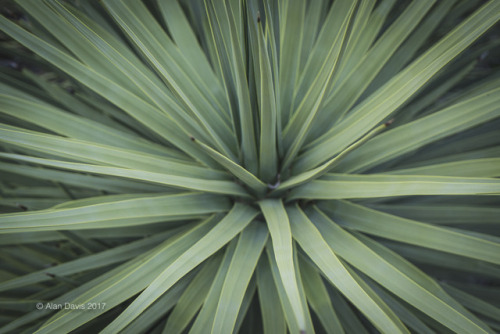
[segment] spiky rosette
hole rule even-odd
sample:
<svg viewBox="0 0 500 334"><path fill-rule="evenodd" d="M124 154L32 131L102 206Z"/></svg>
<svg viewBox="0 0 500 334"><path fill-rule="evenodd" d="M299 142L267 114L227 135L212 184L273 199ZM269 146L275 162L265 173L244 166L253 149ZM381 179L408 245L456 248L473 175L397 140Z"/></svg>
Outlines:
<svg viewBox="0 0 500 334"><path fill-rule="evenodd" d="M498 73L499 38L493 32L480 39L500 18L500 1L493 0L479 6L473 1L316 0L246 1L210 0L104 0L100 1L18 0L19 7L9 2L0 21L3 33L2 50L12 68L0 67L0 166L1 173L0 258L0 333L233 333L389 333L491 333L500 330L499 289L500 242L498 238L500 179L500 84Z"/></svg>

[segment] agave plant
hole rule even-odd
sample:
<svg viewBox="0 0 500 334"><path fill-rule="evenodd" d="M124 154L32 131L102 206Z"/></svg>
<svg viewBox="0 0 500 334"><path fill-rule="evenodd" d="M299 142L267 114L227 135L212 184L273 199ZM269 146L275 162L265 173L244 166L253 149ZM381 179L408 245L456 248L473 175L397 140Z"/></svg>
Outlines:
<svg viewBox="0 0 500 334"><path fill-rule="evenodd" d="M386 0L284 1L162 0L155 1L111 0L94 1L24 0L7 4L0 25L4 35L1 49L15 69L1 66L0 103L1 186L0 247L0 333L287 333L492 333L500 330L500 243L499 239L500 149L500 78L496 66L484 62L499 56L499 39L487 32L500 18L500 1L404 1Z"/></svg>

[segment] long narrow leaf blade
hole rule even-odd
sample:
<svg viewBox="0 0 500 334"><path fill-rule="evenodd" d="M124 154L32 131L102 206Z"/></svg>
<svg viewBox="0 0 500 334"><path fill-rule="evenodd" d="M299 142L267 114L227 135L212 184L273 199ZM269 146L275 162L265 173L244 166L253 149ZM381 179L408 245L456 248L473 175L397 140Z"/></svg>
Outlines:
<svg viewBox="0 0 500 334"><path fill-rule="evenodd" d="M358 284L325 241L318 230L299 208L294 207L287 209L291 218L292 230L294 237L311 259L315 262L331 283L339 289L357 308L361 310L372 323L383 332L405 333L405 329L398 319L387 314L372 300L364 289Z"/></svg>
<svg viewBox="0 0 500 334"><path fill-rule="evenodd" d="M268 233L264 225L259 222L254 222L241 232L228 272L225 283L223 287L213 322L212 333L232 333L234 328L244 295L256 266L259 258L267 240Z"/></svg>
<svg viewBox="0 0 500 334"><path fill-rule="evenodd" d="M366 175L330 174L319 180L315 180L292 190L289 195L288 200L303 198L308 199L341 199L387 197L421 195L458 195L481 194L500 194L500 180L493 178L477 178L429 176L399 175L389 175L385 176L376 174Z"/></svg>
<svg viewBox="0 0 500 334"><path fill-rule="evenodd" d="M485 261L496 264L500 264L500 244L496 242L477 236L459 232L459 230L454 230L429 224L422 223L385 213L345 201L333 201L335 202L321 204L327 213L331 213L340 218L339 223L348 228L383 237L437 250Z"/></svg>
<svg viewBox="0 0 500 334"><path fill-rule="evenodd" d="M273 251L275 255L281 279L289 301L292 306L296 322L300 330L305 330L305 318L300 299L295 273L293 257L292 236L288 219L283 203L279 200L266 199L258 202L264 215L272 241Z"/></svg>
<svg viewBox="0 0 500 334"><path fill-rule="evenodd" d="M102 333L113 333L122 329L129 323L138 316L162 294L166 291L181 278L199 264L222 247L246 227L253 219L257 213L252 207L237 203L224 219L222 220L208 233L197 243L179 257L159 275L154 280L134 301L125 311L105 328Z"/></svg>

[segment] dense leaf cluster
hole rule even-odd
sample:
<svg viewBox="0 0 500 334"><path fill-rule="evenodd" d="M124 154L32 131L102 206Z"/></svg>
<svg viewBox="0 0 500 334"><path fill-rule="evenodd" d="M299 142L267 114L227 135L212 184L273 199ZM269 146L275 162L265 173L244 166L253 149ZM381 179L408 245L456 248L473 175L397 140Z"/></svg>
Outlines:
<svg viewBox="0 0 500 334"><path fill-rule="evenodd" d="M500 330L500 241L499 237L500 152L500 79L498 69L488 60L498 58L500 39L490 30L500 18L500 1L436 0L395 1L345 0L244 0L104 0L100 1L20 0L5 6L0 28L5 37L0 47L7 60L0 70L0 333L277 333L493 333Z"/></svg>

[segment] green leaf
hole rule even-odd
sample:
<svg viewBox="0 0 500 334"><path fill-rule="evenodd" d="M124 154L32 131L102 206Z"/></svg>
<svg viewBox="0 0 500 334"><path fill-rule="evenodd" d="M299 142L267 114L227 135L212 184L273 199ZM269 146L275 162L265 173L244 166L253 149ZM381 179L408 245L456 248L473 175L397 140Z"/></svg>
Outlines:
<svg viewBox="0 0 500 334"><path fill-rule="evenodd" d="M344 260L343 264L348 271L351 275L367 294L382 310L392 318L395 319L395 323L399 324L404 332L410 332L402 321L393 310L392 308L388 306L385 302L374 290L367 282L365 278L360 276L361 274L348 264Z"/></svg>
<svg viewBox="0 0 500 334"><path fill-rule="evenodd" d="M258 212L248 206L237 203L224 219L220 221L217 225L198 242L177 258L174 262L164 269L132 303L126 310L103 330L103 333L112 333L120 330L124 327L139 315L161 295L186 274L203 261L222 247L233 238L251 222Z"/></svg>
<svg viewBox="0 0 500 334"><path fill-rule="evenodd" d="M316 42L317 36L324 22L325 17L327 14L327 9L328 3L325 1L321 0L306 4L306 10L304 18L304 23L302 33L302 41L300 55L300 59L299 74L303 71L310 54L311 50ZM268 16L266 14L266 19Z"/></svg>
<svg viewBox="0 0 500 334"><path fill-rule="evenodd" d="M232 240L226 248L222 262L218 267L216 275L211 284L207 295L203 303L203 305L190 329L190 333L195 334L200 334L206 332L208 328L212 328L214 318L220 296L230 263L236 247L236 240Z"/></svg>
<svg viewBox="0 0 500 334"><path fill-rule="evenodd" d="M262 315L264 332L266 334L286 334L287 330L285 319L279 298L276 286L274 283L272 274L269 262L266 256L262 256L257 267L257 271L256 272L260 306Z"/></svg>
<svg viewBox="0 0 500 334"><path fill-rule="evenodd" d="M36 212L7 214L0 216L0 232L4 233L78 229L92 228L121 227L128 225L140 224L140 218L152 218L147 222L159 222L175 218L176 220L184 216L189 217L194 214L203 214L230 210L229 201L225 198L216 197L205 194L195 193L181 194L136 198L108 203L92 205L66 209L49 209Z"/></svg>
<svg viewBox="0 0 500 334"><path fill-rule="evenodd" d="M273 5L278 13L275 13L279 19L274 30L279 38L277 45L278 57L278 66L279 71L278 76L279 88L276 93L279 98L280 110L277 111L281 116L281 124L280 128L283 128L288 122L292 114L294 92L298 79L298 71L300 63L300 53L295 51L300 49L302 44L303 38L304 17L306 4L304 1L297 0L285 1Z"/></svg>
<svg viewBox="0 0 500 334"><path fill-rule="evenodd" d="M338 71L332 85L329 90L329 95L332 94L337 87L337 82L342 82L355 66L359 64L372 45L395 3L395 0L386 0L382 1L375 7L376 3L364 0L359 3L346 46L339 64Z"/></svg>
<svg viewBox="0 0 500 334"><path fill-rule="evenodd" d="M83 172L127 178L139 181L170 186L181 189L203 191L211 193L228 194L245 197L249 197L248 193L240 186L233 182L220 180L210 180L172 175L165 173L157 173L126 168L108 167L88 164L72 163L60 161L0 153L0 157L30 162L52 167L67 169L79 172ZM44 171L37 168L37 172L44 174L46 179L52 174L55 180L65 175L69 177L73 174L58 172ZM5 165L0 165L0 169L6 169L13 173L19 173L20 169L29 171L29 167L14 165L10 165L10 169ZM134 189L152 190L146 186L130 184L126 182L123 187L114 187L123 191L124 187L127 190L131 188ZM80 178L75 178L79 180L78 185L85 187L85 183L81 184ZM86 181L92 178L82 178ZM119 181L113 183L120 185ZM105 178L102 183L107 183ZM100 186L93 185L98 189Z"/></svg>
<svg viewBox="0 0 500 334"><path fill-rule="evenodd" d="M344 157L357 148L363 144L372 137L380 132L390 125L389 122L379 126L373 130L368 133L363 137L356 142L352 144L348 147L342 152L333 158L329 160L323 164L315 168L297 175L291 177L282 183L278 185L277 189L273 192L278 193L283 191L300 185L310 181L323 175L337 165Z"/></svg>
<svg viewBox="0 0 500 334"><path fill-rule="evenodd" d="M209 155L218 163L226 169L232 174L252 189L257 195L262 195L266 192L267 186L248 170L223 155L207 145L201 142L193 137L190 139L195 142Z"/></svg>
<svg viewBox="0 0 500 334"><path fill-rule="evenodd" d="M317 123L319 126L318 133L324 133L329 129L325 126L330 124L334 120L342 120L347 113L383 67L390 59L394 53L408 36L419 24L422 19L436 1L434 0L411 2L406 8L375 42L373 46L367 51L357 65L350 68L347 77L338 84L335 89L325 102L323 111L320 118L318 114Z"/></svg>
<svg viewBox="0 0 500 334"><path fill-rule="evenodd" d="M446 290L455 298L466 307L477 313L484 315L492 319L500 319L500 310L499 308L476 297L475 296L465 292L450 285L445 283L442 283L443 288Z"/></svg>
<svg viewBox="0 0 500 334"><path fill-rule="evenodd" d="M173 308L192 279L194 273L189 273L179 281L138 317L121 332L124 334L133 334L146 331L151 328L151 326L159 321L169 311Z"/></svg>
<svg viewBox="0 0 500 334"><path fill-rule="evenodd" d="M268 233L263 223L259 222L254 222L241 232L236 249L231 261L222 290L213 322L212 329L212 333L232 333L235 325L237 316L246 290L268 237Z"/></svg>
<svg viewBox="0 0 500 334"><path fill-rule="evenodd" d="M437 282L407 260L408 254L405 250L413 246L404 245L403 248L395 249L391 242L390 249L378 242L358 232L352 232L353 235L371 249L407 276L411 278L421 286L443 301L448 304L463 315L480 326L486 328L482 321L468 311L458 302L443 290ZM429 250L423 249L419 248L419 256L427 252L432 252L431 257L439 262L438 266L446 265L450 261L450 257L458 258L470 261L472 260L453 255L447 254L444 258L443 255ZM477 263L479 261L472 261Z"/></svg>
<svg viewBox="0 0 500 334"><path fill-rule="evenodd" d="M80 230L79 234L88 238L101 238L110 240L115 239L122 240L122 238L140 238L152 234L164 232L173 226L165 226L161 224L146 224L148 225L130 226L125 229L108 228L100 229L94 229ZM33 243L63 240L64 238L61 234L55 231L43 231L41 232L30 232L18 233L0 234L0 245L28 244ZM101 199L114 196L99 196ZM200 216L195 218L205 218ZM181 222L181 224L185 224L187 222Z"/></svg>
<svg viewBox="0 0 500 334"><path fill-rule="evenodd" d="M309 312L304 312L305 320L305 329L301 330L296 319L294 311L294 307L291 303L286 291L283 280L281 278L276 260L276 258L270 241L266 246L267 256L270 266L274 283L276 287L281 304L282 309L284 313L286 322L289 330L292 333L314 332L311 318ZM296 256L296 252L294 253L295 278L297 281L298 293L300 305L304 310L308 310L308 307L304 290L299 272L298 263Z"/></svg>
<svg viewBox="0 0 500 334"><path fill-rule="evenodd" d="M338 318L321 277L320 272L303 257L302 255L300 263L301 273L304 284L304 288L307 296L307 300L311 307L318 316L323 327L327 333L344 333L344 330Z"/></svg>
<svg viewBox="0 0 500 334"><path fill-rule="evenodd" d="M295 172L302 172L315 166L341 151L368 131L376 124L388 116L405 102L444 66L473 42L500 19L500 3L491 0L483 6L435 45L369 97L356 106L342 122L332 128L318 140L318 145L314 144L301 156L297 160L294 166Z"/></svg>
<svg viewBox="0 0 500 334"><path fill-rule="evenodd" d="M230 146L230 141L234 141L234 136L226 120L222 115L221 106L218 110L212 105L216 103L210 97L211 93L207 91L210 86L205 80L199 78L199 74L190 66L148 10L144 4L136 2L107 0L104 4L118 24L148 60L166 82L173 93L187 109L179 110L179 117L190 114L198 124L210 138L212 143L229 157L234 158ZM174 99L170 104L176 103Z"/></svg>
<svg viewBox="0 0 500 334"><path fill-rule="evenodd" d="M403 333L407 331L397 318L386 313L367 293L352 276L322 236L322 234L305 215L301 210L296 207L291 207L287 209L291 220L292 232L294 237L305 252L319 268L332 284L343 294L379 329L383 332Z"/></svg>
<svg viewBox="0 0 500 334"><path fill-rule="evenodd" d="M230 71L228 75L234 83L234 87L230 87L236 95L236 100L238 115L240 120L241 146L241 151L243 158L243 163L250 172L255 174L258 169L257 151L254 128L253 114L251 109L251 105L248 84L246 78L246 72L245 56L242 52L241 43L236 35L237 29L234 16L230 14L225 1L217 1L205 0L205 6L207 10L211 31L215 38L219 38L222 45L220 52L224 51Z"/></svg>
<svg viewBox="0 0 500 334"><path fill-rule="evenodd" d="M357 312L350 306L342 295L336 289L331 286L328 287L331 288L328 290L330 298L332 302L333 306L337 312L341 321L343 327L347 333L354 333L367 334L369 333L365 326L365 321L361 319L361 315Z"/></svg>
<svg viewBox="0 0 500 334"><path fill-rule="evenodd" d="M0 205L2 206L14 208L16 209L20 209L20 205L27 208L29 210L39 210L46 209L53 206L65 201L67 199L52 199L54 198L48 199L33 198L23 197L11 197L7 199L0 199ZM0 165L1 170L2 165Z"/></svg>
<svg viewBox="0 0 500 334"><path fill-rule="evenodd" d="M379 211L383 211L395 215L417 221L426 222L434 224L445 225L476 224L499 224L498 217L500 217L500 208L489 207L469 205L456 205L432 203L428 204L416 204L410 205L392 205L376 204L372 207Z"/></svg>
<svg viewBox="0 0 500 334"><path fill-rule="evenodd" d="M398 196L427 195L457 195L480 194L500 194L500 181L495 178L475 178L436 176L392 175L373 174L369 175L329 174L324 176L322 180L314 180L291 191L287 200L300 199L338 199L361 198L391 197Z"/></svg>
<svg viewBox="0 0 500 334"><path fill-rule="evenodd" d="M414 314L410 308L401 303L389 293L385 290L376 284L369 281L367 282L370 286L383 300L406 325L417 333L421 333L430 334L435 333L427 325ZM367 280L364 276L363 279Z"/></svg>
<svg viewBox="0 0 500 334"><path fill-rule="evenodd" d="M436 250L405 244L402 245L398 243L389 241L385 241L384 244L392 250L403 256L410 261L420 265L424 268L431 268L434 272L439 272L444 269L464 275L468 273L476 275L479 277L485 277L496 278L500 277L500 269L496 266L486 262L448 253L444 253Z"/></svg>
<svg viewBox="0 0 500 334"><path fill-rule="evenodd" d="M168 168L169 172L174 175L195 176L195 175L202 176L203 174L208 178L227 178L224 174L191 164L180 161L146 153L116 148L111 146L62 137L53 135L44 134L4 125L0 125L0 140L7 143L55 155L73 160L75 159L86 162L95 162L108 165L136 169L140 169L155 172L161 172Z"/></svg>
<svg viewBox="0 0 500 334"><path fill-rule="evenodd" d="M410 35L392 56L384 67L373 81L371 85L364 94L367 96L371 94L377 87L386 82L393 76L397 74L415 55L435 30L438 25L442 22L446 15L455 4L457 1L454 0L450 1L445 1L437 2Z"/></svg>
<svg viewBox="0 0 500 334"><path fill-rule="evenodd" d="M206 283L214 281L217 271L221 263L222 257L216 254L206 261L206 262L186 289L179 299L167 321L163 333L168 334L181 333L189 324L204 303L211 286Z"/></svg>
<svg viewBox="0 0 500 334"><path fill-rule="evenodd" d="M337 222L347 228L394 240L429 248L480 260L496 264L500 264L500 244L493 241L489 241L486 237L482 238L477 235L470 235L454 230L423 223L399 217L345 201L333 201L335 202L325 203L320 205L327 213L338 217Z"/></svg>
<svg viewBox="0 0 500 334"><path fill-rule="evenodd" d="M247 288L243 298L234 329L235 332L239 333L245 329L249 329L250 333L252 332L252 329L256 327L259 328L259 324L253 323L251 318L255 313L255 302L254 302L257 288L256 284L256 280L253 276ZM249 321L252 324L248 327L246 326Z"/></svg>
<svg viewBox="0 0 500 334"><path fill-rule="evenodd" d="M167 232L161 233L154 236L136 241L91 255L83 257L38 271L32 272L14 279L4 281L0 283L0 291L15 289L20 287L50 280L52 278L46 273L57 276L67 276L72 274L110 265L131 259L148 251L155 246L161 241L167 239L171 236L185 229L173 229Z"/></svg>
<svg viewBox="0 0 500 334"><path fill-rule="evenodd" d="M325 237L331 247L351 264L389 290L412 305L449 328L459 333L469 333L473 332L482 333L489 333L477 324L464 316L456 310L425 289L403 273L386 261L380 256L354 237L340 227L316 209L310 216L317 227Z"/></svg>
<svg viewBox="0 0 500 334"><path fill-rule="evenodd" d="M425 166L419 167L399 169L387 172L387 174L425 175L453 176L472 177L496 177L500 176L500 158L489 158L485 159L478 159L459 161Z"/></svg>
<svg viewBox="0 0 500 334"><path fill-rule="evenodd" d="M39 55L51 63L60 68L89 88L124 110L140 122L168 141L171 142L193 158L208 163L203 158L203 154L195 149L186 136L186 131L168 121L168 117L150 104L100 73L76 60L58 48L42 40L22 29L2 16L0 19L0 27L8 34L24 44Z"/></svg>
<svg viewBox="0 0 500 334"><path fill-rule="evenodd" d="M139 137L131 135L85 118L70 114L62 110L56 108L39 100L28 101L27 94L14 93L19 96L12 96L10 91L8 94L0 94L1 104L0 111L15 117L48 129L62 135L78 139L129 149L143 151L155 154L168 154L168 150L160 149L154 144L146 141ZM3 84L0 89L3 90Z"/></svg>
<svg viewBox="0 0 500 334"><path fill-rule="evenodd" d="M286 211L281 200L271 199L266 199L258 202L267 224L271 238L273 251L278 268L280 277L288 300L293 310L294 318L300 331L305 330L305 321L304 310L300 301L299 291L295 274L293 257L292 236Z"/></svg>
<svg viewBox="0 0 500 334"><path fill-rule="evenodd" d="M259 68L258 68L260 80L258 84L260 88L259 110L260 126L259 164L259 174L265 182L272 182L276 177L278 171L277 140L277 121L276 98L274 90L272 71L271 64L263 36L262 24L259 16L257 24L258 27L256 35L258 42L258 60Z"/></svg>
<svg viewBox="0 0 500 334"><path fill-rule="evenodd" d="M281 169L283 171L287 169L295 158L305 140L311 124L317 113L324 98L326 90L334 72L355 6L357 2L340 0L335 2L331 9L325 25L318 38L318 48L314 49L304 71L307 79L302 79L306 84L307 90L302 98L300 91L303 82L298 86L299 92L297 104L283 132L283 143L286 153L283 159ZM316 67L316 60L318 56L322 58L321 66L317 72L309 68L310 64ZM325 44L330 46L326 55L322 55L323 48ZM307 81L309 73L318 73L315 77ZM336 37L329 44L324 39L330 39L332 35ZM337 14L344 19L337 20Z"/></svg>
<svg viewBox="0 0 500 334"><path fill-rule="evenodd" d="M494 89L467 100L425 117L392 129L376 137L354 152L337 166L336 170L343 172L362 171L393 158L412 151L430 143L488 121L500 116L498 106L500 102L499 89Z"/></svg>
<svg viewBox="0 0 500 334"><path fill-rule="evenodd" d="M89 303L106 303L106 307L92 312L83 312L79 310L63 309L45 323L36 333L68 332L78 327L138 293L151 284L164 268L170 265L205 235L218 221L218 217L213 217L182 234L169 239L149 252L144 254L89 282L53 301L54 303L69 302L77 305ZM161 267L158 263L162 263Z"/></svg>
<svg viewBox="0 0 500 334"><path fill-rule="evenodd" d="M208 88L212 91L215 98L223 105L228 104L225 100L225 95L220 84L217 80L205 53L199 44L196 34L182 9L179 1L158 1L158 7L171 34L173 39L188 62L205 82Z"/></svg>
<svg viewBox="0 0 500 334"><path fill-rule="evenodd" d="M0 170L6 173L10 173L36 179L47 180L63 183L69 186L74 186L91 189L97 189L112 193L126 193L149 192L167 192L168 190L159 186L138 182L87 175L76 173L37 167L33 167L24 165L5 163L0 163ZM46 162L48 160L18 155L12 155L4 153L0 153L0 157L22 161L30 161ZM37 189L30 188L31 195L35 193ZM43 196L52 197L47 193ZM61 193L62 197L67 195ZM64 161L59 164L66 164ZM4 192L6 195L8 192Z"/></svg>
<svg viewBox="0 0 500 334"><path fill-rule="evenodd" d="M133 0L74 1L60 0L17 0L3 8L0 27L5 36L0 44L4 66L0 66L0 265L0 333L207 333L277 334L332 333L492 333L500 329L497 313L500 294L494 284L500 275L499 197L500 193L499 74L495 65L500 43L492 28L500 18L500 1L430 0L399 2L392 0L327 1ZM91 312L68 309L36 309L36 303L107 304Z"/></svg>

